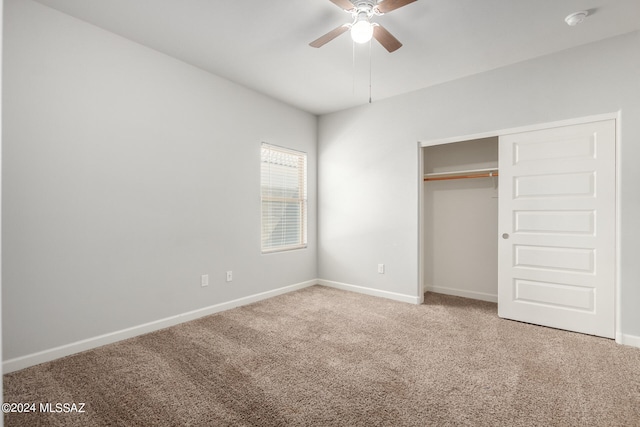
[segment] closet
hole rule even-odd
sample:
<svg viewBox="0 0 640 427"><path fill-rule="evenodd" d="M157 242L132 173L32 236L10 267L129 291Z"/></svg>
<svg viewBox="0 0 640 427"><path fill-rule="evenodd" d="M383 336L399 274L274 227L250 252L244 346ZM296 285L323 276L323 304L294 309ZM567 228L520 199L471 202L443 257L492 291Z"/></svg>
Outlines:
<svg viewBox="0 0 640 427"><path fill-rule="evenodd" d="M423 148L424 183L423 187L424 243L424 279L425 290L441 293L497 302L498 286L498 187L498 137L487 138L432 146Z"/></svg>
<svg viewBox="0 0 640 427"><path fill-rule="evenodd" d="M422 147L421 267L424 290L482 300L498 302L498 316L510 319L610 338L614 337L616 329L616 307L620 306L617 280L616 209L616 117L605 116L532 126L497 132L495 137L425 143Z"/></svg>

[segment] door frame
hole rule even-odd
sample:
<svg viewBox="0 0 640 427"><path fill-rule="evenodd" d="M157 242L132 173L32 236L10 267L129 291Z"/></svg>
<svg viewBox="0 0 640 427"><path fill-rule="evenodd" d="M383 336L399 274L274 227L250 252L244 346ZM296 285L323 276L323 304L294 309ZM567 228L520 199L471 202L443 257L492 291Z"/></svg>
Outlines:
<svg viewBox="0 0 640 427"><path fill-rule="evenodd" d="M420 185L418 187L418 231L419 235L418 256L418 287L417 291L419 299L423 301L425 288L424 265L425 246L424 237L425 226L424 207L424 148L433 146L506 135L582 124L607 120L614 120L616 133L614 141L615 148L615 251L614 255L615 261L614 295L615 301L615 329L614 334L616 343L622 344L621 321L621 299L620 295L621 271L621 249L620 245L621 239L620 229L621 219L620 193L621 173L621 110L613 113L607 113L551 122L541 123L518 127L480 133L463 135L432 140L427 139L419 140L417 145L418 161L418 172Z"/></svg>

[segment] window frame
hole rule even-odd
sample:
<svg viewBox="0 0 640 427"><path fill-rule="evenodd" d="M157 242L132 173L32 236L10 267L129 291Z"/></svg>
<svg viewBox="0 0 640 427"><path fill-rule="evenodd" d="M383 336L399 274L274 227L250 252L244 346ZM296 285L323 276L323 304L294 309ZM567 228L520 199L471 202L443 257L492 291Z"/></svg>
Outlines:
<svg viewBox="0 0 640 427"><path fill-rule="evenodd" d="M308 153L301 151L263 142L259 145L261 149L260 162L261 230L261 254L267 254L308 248L307 234L308 222L308 197L307 193L308 171ZM272 239L275 226L270 233L265 233L266 226L265 219L274 219L273 211L265 212L265 203L283 204L282 209L291 208L293 204L297 205L299 210L293 223L297 220L298 228L296 235L296 243L286 242L290 228L291 223L287 223L285 219L281 242L269 245L265 244L267 239ZM280 155L283 159L279 166L285 166L287 162L296 163L297 186L288 188L274 186L272 182L279 178L283 180L287 178L286 174L279 174L272 169L273 161L265 161L265 150L268 150L268 156ZM274 192L285 192L289 190L297 191L297 195L289 196L280 195L280 196L273 195ZM270 185L265 185L265 162L269 165L267 174Z"/></svg>

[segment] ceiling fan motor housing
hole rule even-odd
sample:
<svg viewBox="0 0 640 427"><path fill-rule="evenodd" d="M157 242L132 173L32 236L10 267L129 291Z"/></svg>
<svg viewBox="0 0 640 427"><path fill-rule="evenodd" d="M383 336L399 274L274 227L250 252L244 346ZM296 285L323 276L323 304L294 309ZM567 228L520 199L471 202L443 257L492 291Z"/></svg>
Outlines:
<svg viewBox="0 0 640 427"><path fill-rule="evenodd" d="M356 19L363 14L367 14L366 15L369 20L374 14L379 15L381 14L375 10L376 2L372 0L358 0L353 2L355 8L352 12L352 14Z"/></svg>

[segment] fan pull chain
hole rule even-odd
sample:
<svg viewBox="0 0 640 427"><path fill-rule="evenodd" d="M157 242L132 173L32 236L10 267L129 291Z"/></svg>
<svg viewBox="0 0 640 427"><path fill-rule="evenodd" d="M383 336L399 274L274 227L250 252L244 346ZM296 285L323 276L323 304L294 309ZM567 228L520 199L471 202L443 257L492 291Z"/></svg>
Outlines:
<svg viewBox="0 0 640 427"><path fill-rule="evenodd" d="M356 91L356 75L355 56L355 43L356 42L352 41L352 94L355 95Z"/></svg>
<svg viewBox="0 0 640 427"><path fill-rule="evenodd" d="M372 102L372 95L371 97L372 91L372 40L369 40L369 104L373 103Z"/></svg>

